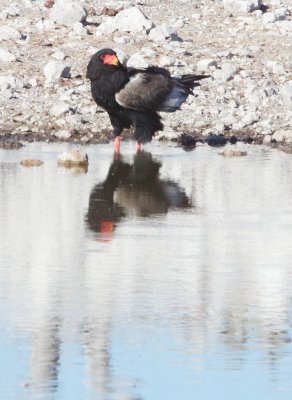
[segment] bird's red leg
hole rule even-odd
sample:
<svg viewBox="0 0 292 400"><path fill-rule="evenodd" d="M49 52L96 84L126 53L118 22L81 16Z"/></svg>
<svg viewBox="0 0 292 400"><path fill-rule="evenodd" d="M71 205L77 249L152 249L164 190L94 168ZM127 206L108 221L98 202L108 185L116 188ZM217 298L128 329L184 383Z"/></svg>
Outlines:
<svg viewBox="0 0 292 400"><path fill-rule="evenodd" d="M117 154L121 153L120 152L121 141L121 137L120 136L116 136L114 140L114 152Z"/></svg>
<svg viewBox="0 0 292 400"><path fill-rule="evenodd" d="M138 142L137 140L136 145L136 151L138 152L142 150L142 146L141 142Z"/></svg>

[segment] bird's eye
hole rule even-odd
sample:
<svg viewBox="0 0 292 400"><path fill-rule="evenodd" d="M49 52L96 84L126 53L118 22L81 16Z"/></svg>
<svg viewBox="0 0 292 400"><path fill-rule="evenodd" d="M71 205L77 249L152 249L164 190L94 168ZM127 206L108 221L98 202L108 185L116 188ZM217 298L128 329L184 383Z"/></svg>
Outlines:
<svg viewBox="0 0 292 400"><path fill-rule="evenodd" d="M105 56L106 55L101 55L100 58L102 60L104 60Z"/></svg>

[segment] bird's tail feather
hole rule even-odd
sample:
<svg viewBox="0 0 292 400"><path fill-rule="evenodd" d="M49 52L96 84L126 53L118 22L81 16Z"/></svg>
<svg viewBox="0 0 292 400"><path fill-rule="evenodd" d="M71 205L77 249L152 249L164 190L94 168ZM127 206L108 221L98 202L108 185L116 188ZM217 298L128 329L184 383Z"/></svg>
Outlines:
<svg viewBox="0 0 292 400"><path fill-rule="evenodd" d="M196 87L201 85L197 82L199 81L210 77L210 75L199 75L189 74L185 74L180 77L176 78L173 78L173 80L177 86L183 87L189 94L193 94L192 90Z"/></svg>

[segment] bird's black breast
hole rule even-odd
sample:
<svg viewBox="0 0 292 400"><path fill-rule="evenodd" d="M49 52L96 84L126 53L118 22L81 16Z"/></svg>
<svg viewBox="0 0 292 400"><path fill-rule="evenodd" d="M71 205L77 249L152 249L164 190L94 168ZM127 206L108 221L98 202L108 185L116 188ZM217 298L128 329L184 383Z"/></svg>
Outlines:
<svg viewBox="0 0 292 400"><path fill-rule="evenodd" d="M115 95L129 80L127 73L123 70L111 70L110 73L106 72L101 73L97 75L95 79L91 81L91 87L92 95L97 104L102 107L106 109L111 108L115 109L120 107L115 99Z"/></svg>

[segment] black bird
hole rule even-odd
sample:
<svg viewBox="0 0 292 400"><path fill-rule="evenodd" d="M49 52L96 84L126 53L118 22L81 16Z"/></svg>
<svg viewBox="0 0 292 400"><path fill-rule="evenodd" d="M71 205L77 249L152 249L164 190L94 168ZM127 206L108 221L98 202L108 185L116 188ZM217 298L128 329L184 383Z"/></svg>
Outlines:
<svg viewBox="0 0 292 400"><path fill-rule="evenodd" d="M118 59L115 51L111 49L102 49L92 56L87 68L87 73L86 77L91 81L91 89L93 98L97 104L107 111L112 125L115 138L115 150L118 154L120 147L120 136L124 128L134 127L134 136L137 142L137 149L140 149L142 143L150 142L155 132L164 129L158 111L169 112L174 112L179 109L183 102L187 99L188 95L193 94L193 88L200 85L198 81L210 76L205 75L197 75L189 74L176 77L171 76L168 70L158 67L149 67L145 69L128 68L122 65Z"/></svg>

